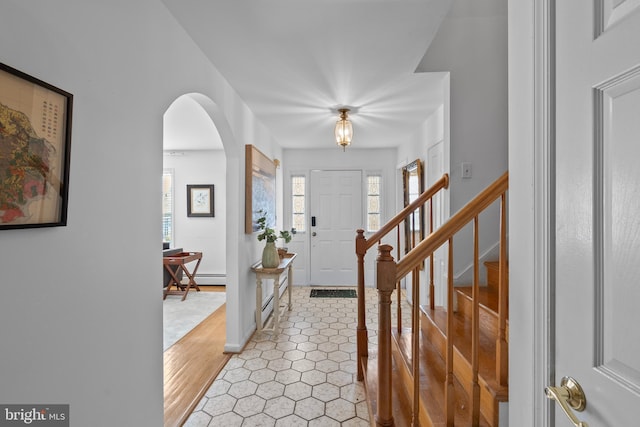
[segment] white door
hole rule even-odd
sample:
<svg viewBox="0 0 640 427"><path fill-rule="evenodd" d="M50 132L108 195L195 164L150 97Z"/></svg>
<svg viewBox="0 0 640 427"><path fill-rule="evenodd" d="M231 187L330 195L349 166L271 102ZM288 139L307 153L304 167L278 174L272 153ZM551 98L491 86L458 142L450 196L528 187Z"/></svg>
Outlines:
<svg viewBox="0 0 640 427"><path fill-rule="evenodd" d="M594 427L615 427L640 425L640 265L640 0L557 0L556 5L556 167L556 353L555 380L558 387L563 376L571 376L583 387L586 397L585 412L575 412L576 417ZM556 426L572 425L558 405L555 410Z"/></svg>
<svg viewBox="0 0 640 427"><path fill-rule="evenodd" d="M434 260L434 287L435 305L446 306L447 284L447 270L448 244L445 244L435 251L433 256ZM444 141L440 141L428 149L428 160L426 170L426 188L430 188L437 180L441 179L443 175L446 171L444 161ZM448 197L448 191L444 190L435 195L433 199L433 230L437 230L448 218L448 211L445 197ZM425 284L426 290L429 286Z"/></svg>
<svg viewBox="0 0 640 427"><path fill-rule="evenodd" d="M355 252L355 244L356 230L363 227L362 198L362 171L311 171L310 188L310 213L311 219L310 236L310 283L324 285L346 285L355 286L357 281L357 268Z"/></svg>

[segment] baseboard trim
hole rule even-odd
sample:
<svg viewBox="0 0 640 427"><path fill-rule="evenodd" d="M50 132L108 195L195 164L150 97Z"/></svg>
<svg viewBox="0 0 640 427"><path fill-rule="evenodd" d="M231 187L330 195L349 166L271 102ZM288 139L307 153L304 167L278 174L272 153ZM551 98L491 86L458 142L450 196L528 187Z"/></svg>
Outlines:
<svg viewBox="0 0 640 427"><path fill-rule="evenodd" d="M241 353L246 345L249 341L255 331L255 327L254 327L247 331L242 339L242 343L226 343L224 347L224 353Z"/></svg>

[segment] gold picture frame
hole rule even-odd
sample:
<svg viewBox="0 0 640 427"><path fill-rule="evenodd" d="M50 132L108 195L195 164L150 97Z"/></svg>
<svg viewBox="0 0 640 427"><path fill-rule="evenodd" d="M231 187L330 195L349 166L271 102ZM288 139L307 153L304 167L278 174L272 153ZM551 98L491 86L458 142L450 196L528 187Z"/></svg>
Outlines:
<svg viewBox="0 0 640 427"><path fill-rule="evenodd" d="M405 207L415 200L424 190L424 173L421 159L417 159L402 169L403 185L403 202ZM425 210L423 206L405 219L405 254L414 247L416 242L422 241L425 237Z"/></svg>
<svg viewBox="0 0 640 427"><path fill-rule="evenodd" d="M276 166L274 162L252 145L248 143L245 148L245 234L251 234L258 230L257 220L261 216L260 212L264 212L267 218L266 227L275 228L276 190Z"/></svg>

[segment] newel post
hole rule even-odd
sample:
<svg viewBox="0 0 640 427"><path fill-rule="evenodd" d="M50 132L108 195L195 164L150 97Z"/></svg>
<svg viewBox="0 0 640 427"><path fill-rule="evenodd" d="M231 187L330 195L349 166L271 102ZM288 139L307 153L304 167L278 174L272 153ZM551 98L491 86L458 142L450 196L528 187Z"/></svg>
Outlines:
<svg viewBox="0 0 640 427"><path fill-rule="evenodd" d="M392 247L388 245L380 245L377 263L378 315L378 386L377 394L378 404L375 419L377 426L393 426L394 422L392 414L392 362L391 339L391 296L394 290L396 282L396 264L391 253Z"/></svg>
<svg viewBox="0 0 640 427"><path fill-rule="evenodd" d="M355 243L357 259L357 346L357 381L363 381L363 368L362 364L365 357L368 357L368 334L366 324L365 290L364 267L364 259L366 252L366 239L364 236L364 230L358 229Z"/></svg>

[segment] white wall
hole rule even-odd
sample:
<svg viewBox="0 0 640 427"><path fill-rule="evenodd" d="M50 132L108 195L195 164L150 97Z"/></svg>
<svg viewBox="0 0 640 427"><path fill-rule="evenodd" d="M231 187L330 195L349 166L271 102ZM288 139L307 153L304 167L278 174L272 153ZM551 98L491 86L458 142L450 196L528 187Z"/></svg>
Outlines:
<svg viewBox="0 0 640 427"><path fill-rule="evenodd" d="M5 295L0 300L1 379L0 403L70 403L72 426L158 426L163 424L162 319L161 278L161 232L162 117L167 107L182 94L196 92L210 100L207 108L223 140L227 162L227 195L228 273L235 286L227 289L227 345L239 349L254 328L253 310L240 302L254 299L255 284L248 271L258 243L243 231L244 144L259 141L260 148L271 155L276 143L158 0L123 1L69 0L3 0L0 10L1 61L74 94L68 226L64 227L3 231L0 240L0 268Z"/></svg>
<svg viewBox="0 0 640 427"><path fill-rule="evenodd" d="M457 211L471 198L500 176L507 168L508 147L507 86L507 0L502 0L466 0L453 0L452 8L440 27L439 31L416 71L450 71L450 122L452 187L451 204L452 213ZM461 163L471 161L474 166L472 179L462 179L460 172Z"/></svg>
<svg viewBox="0 0 640 427"><path fill-rule="evenodd" d="M450 201L450 211L452 215L490 184L508 170L507 59L507 0L453 0L452 8L440 27L439 31L417 69L423 72L450 72L450 78ZM463 230L454 247L456 262L454 268L457 282L469 281L472 256L470 245L472 239L471 226ZM498 227L498 210L494 207L490 215L481 216L480 233L480 253L486 259L495 257L497 253L495 245ZM461 162L472 162L472 178L461 178Z"/></svg>
<svg viewBox="0 0 640 427"><path fill-rule="evenodd" d="M442 173L450 173L448 157L449 147L447 120L448 104L448 96L444 96L446 102L430 116L425 121L421 127L398 148L397 169L395 174L396 178L396 212L404 208L403 191L403 184L401 176L403 167L417 159L421 160L423 164L425 190L430 187L442 176L441 172L436 174L430 171L429 157L433 155L432 150L442 150L444 156ZM442 205L442 219L446 220L449 215L449 191L445 190L440 198ZM411 272L404 280L408 301L413 299L411 286L406 286L407 283L411 283ZM425 284L429 283L429 270L425 269L421 272L420 283ZM429 296L425 290L421 295L421 304L426 304ZM443 76L443 91L448 91L448 76ZM434 275L436 283L443 280ZM436 260L441 255L437 253Z"/></svg>
<svg viewBox="0 0 640 427"><path fill-rule="evenodd" d="M181 247L185 250L203 252L203 257L196 276L198 284L225 284L226 276L226 159L223 150L191 150L172 154L164 153L164 168L173 169L174 177L174 240L171 247ZM186 186L191 184L204 185L214 184L214 217L187 217L187 193Z"/></svg>
<svg viewBox="0 0 640 427"><path fill-rule="evenodd" d="M444 110L445 106L443 105L430 115L416 132L398 147L396 164L401 167L410 163L416 159L420 159L426 163L428 151L434 145L444 140ZM429 183L425 181L426 189ZM403 184L400 179L399 184Z"/></svg>

